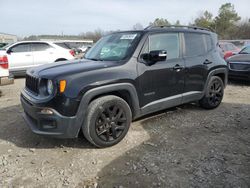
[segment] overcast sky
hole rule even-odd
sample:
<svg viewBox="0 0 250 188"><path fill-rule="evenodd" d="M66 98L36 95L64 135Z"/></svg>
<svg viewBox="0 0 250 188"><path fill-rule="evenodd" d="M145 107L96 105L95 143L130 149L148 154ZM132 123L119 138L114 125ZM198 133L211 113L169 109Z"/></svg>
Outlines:
<svg viewBox="0 0 250 188"><path fill-rule="evenodd" d="M202 11L207 10L213 13L213 15L217 15L218 10L222 3L230 2L234 4L236 10L242 18L250 18L249 14L250 0L167 0L0 0L1 20L0 32L15 34L19 36L26 36L34 34L78 34L82 32L91 31L99 28L106 31L111 30L126 30L131 29L133 25L139 22L145 27L151 21L158 17L166 19L173 23L177 20L180 20L181 24L187 24L195 19Z"/></svg>

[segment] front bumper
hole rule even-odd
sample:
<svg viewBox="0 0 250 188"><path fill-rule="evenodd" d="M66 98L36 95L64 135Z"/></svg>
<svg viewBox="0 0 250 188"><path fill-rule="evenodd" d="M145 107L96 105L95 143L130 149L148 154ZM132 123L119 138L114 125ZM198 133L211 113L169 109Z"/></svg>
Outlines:
<svg viewBox="0 0 250 188"><path fill-rule="evenodd" d="M0 77L0 86L12 84L14 83L14 78L9 76L10 77Z"/></svg>
<svg viewBox="0 0 250 188"><path fill-rule="evenodd" d="M229 78L232 79L243 80L250 81L250 71L242 71L230 70L229 68Z"/></svg>
<svg viewBox="0 0 250 188"><path fill-rule="evenodd" d="M37 134L42 135L51 136L59 138L74 138L78 136L79 128L79 123L81 123L75 120L77 120L76 116L70 117L64 116L59 113L55 110L51 108L39 107L38 105L34 104L28 100L25 96L26 95L21 94L21 103L24 110L24 111L23 115L24 119L32 131ZM53 114L45 114L40 111L44 109L48 109L53 112L51 113Z"/></svg>

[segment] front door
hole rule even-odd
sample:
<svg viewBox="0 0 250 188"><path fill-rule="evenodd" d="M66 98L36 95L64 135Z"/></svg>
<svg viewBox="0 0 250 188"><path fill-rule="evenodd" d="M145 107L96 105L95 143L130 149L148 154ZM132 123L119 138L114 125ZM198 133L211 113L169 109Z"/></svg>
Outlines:
<svg viewBox="0 0 250 188"><path fill-rule="evenodd" d="M162 109L180 104L184 87L184 62L180 54L180 38L178 33L158 33L149 35L147 40L144 45L141 54L148 53L155 50L162 50L167 51L167 59L164 61L160 61L150 66L145 62L141 59L139 64L138 62L138 83L140 87L140 106L147 111L156 111Z"/></svg>
<svg viewBox="0 0 250 188"><path fill-rule="evenodd" d="M33 57L32 53L30 49L30 44L28 43L23 43L15 45L8 50L8 56L9 66L9 70L12 72L19 72L27 70L27 68L34 66L33 61Z"/></svg>

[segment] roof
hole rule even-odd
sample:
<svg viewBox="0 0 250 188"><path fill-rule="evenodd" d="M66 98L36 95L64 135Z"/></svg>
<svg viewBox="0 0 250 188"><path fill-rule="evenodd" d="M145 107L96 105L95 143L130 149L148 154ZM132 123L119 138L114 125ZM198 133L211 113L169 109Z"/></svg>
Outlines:
<svg viewBox="0 0 250 188"><path fill-rule="evenodd" d="M165 25L157 26L151 25L147 27L143 30L156 29L176 29L195 30L200 31L200 30L204 31L208 31L211 32L211 30L206 28L196 26L192 26L178 25Z"/></svg>
<svg viewBox="0 0 250 188"><path fill-rule="evenodd" d="M37 40L31 41L27 41L23 40L25 41L19 41L15 42L16 44L19 43L54 43L54 41L41 41Z"/></svg>
<svg viewBox="0 0 250 188"><path fill-rule="evenodd" d="M200 27L194 26L173 26L169 25L171 26L149 26L142 30L134 30L122 31L112 32L115 33L132 32L138 32L142 33L155 32L169 31L180 32L190 32L207 33L214 33L214 32L208 29Z"/></svg>

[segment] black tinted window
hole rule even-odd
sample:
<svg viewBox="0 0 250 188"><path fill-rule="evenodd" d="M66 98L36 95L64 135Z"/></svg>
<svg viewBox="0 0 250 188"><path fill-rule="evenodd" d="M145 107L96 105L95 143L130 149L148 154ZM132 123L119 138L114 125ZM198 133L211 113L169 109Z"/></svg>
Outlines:
<svg viewBox="0 0 250 188"><path fill-rule="evenodd" d="M19 44L11 48L11 51L14 52L29 52L30 50L30 44Z"/></svg>
<svg viewBox="0 0 250 188"><path fill-rule="evenodd" d="M168 51L167 52L167 59L179 58L179 40L178 33L165 33L163 34L155 34L150 36L149 41L149 51L162 50Z"/></svg>
<svg viewBox="0 0 250 188"><path fill-rule="evenodd" d="M44 51L50 48L50 46L48 44L44 43L32 43L32 51Z"/></svg>
<svg viewBox="0 0 250 188"><path fill-rule="evenodd" d="M185 43L185 47L186 51L185 55L188 56L195 56L202 55L206 53L206 47L204 39L203 34L193 33L184 33Z"/></svg>
<svg viewBox="0 0 250 188"><path fill-rule="evenodd" d="M67 49L71 49L69 45L65 43L58 43L60 42L56 43L55 44L63 48Z"/></svg>

